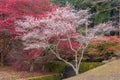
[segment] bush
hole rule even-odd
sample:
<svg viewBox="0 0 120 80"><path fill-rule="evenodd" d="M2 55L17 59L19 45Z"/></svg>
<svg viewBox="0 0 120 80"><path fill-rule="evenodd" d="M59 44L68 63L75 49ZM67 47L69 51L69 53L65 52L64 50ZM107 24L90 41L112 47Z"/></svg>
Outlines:
<svg viewBox="0 0 120 80"><path fill-rule="evenodd" d="M60 74L65 72L65 70L67 66L64 62L56 62L54 63L49 63L45 65L45 67L48 71L58 73L58 74L51 75L39 77L31 79L28 80L62 80L61 77L61 75ZM79 73L82 73L94 68L95 68L104 64L105 63L97 62L82 62L80 68Z"/></svg>
<svg viewBox="0 0 120 80"><path fill-rule="evenodd" d="M56 74L52 75L49 75L36 78L30 79L28 80L61 80L61 79L60 75Z"/></svg>
<svg viewBox="0 0 120 80"><path fill-rule="evenodd" d="M51 72L60 73L62 73L66 70L64 69L68 66L63 62L58 62L56 63L49 63L46 65L46 69ZM104 64L105 63L97 62L82 62L80 66L80 69L79 73L82 73L91 69L95 68Z"/></svg>
<svg viewBox="0 0 120 80"><path fill-rule="evenodd" d="M39 77L28 79L31 80L62 80L61 77L61 75L59 75L65 71L65 67L68 66L63 62L58 62L56 63L48 63L46 66L47 70L51 72L55 72L59 74L50 75ZM82 73L94 68L95 68L104 64L105 63L97 62L82 62L80 68L79 73Z"/></svg>
<svg viewBox="0 0 120 80"><path fill-rule="evenodd" d="M54 63L49 63L45 65L45 69L50 72L61 73L63 73L65 69L65 68L67 65L63 62L56 62Z"/></svg>
<svg viewBox="0 0 120 80"><path fill-rule="evenodd" d="M94 40L88 47L86 51L87 54L88 52L89 58L93 59L102 58L103 60L106 59L104 60L112 58L113 55L116 55L114 54L120 52L119 47L120 49L120 38L116 37L117 36L113 36L111 37L106 37L106 40Z"/></svg>

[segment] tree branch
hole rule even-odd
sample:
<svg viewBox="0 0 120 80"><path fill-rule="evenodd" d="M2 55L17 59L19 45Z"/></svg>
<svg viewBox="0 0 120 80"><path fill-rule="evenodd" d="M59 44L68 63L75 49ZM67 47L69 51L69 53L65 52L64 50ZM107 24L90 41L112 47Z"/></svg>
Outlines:
<svg viewBox="0 0 120 80"><path fill-rule="evenodd" d="M75 72L76 70L73 64L60 57L60 55L56 53L53 49L49 48L54 55L60 60L71 66L74 70Z"/></svg>

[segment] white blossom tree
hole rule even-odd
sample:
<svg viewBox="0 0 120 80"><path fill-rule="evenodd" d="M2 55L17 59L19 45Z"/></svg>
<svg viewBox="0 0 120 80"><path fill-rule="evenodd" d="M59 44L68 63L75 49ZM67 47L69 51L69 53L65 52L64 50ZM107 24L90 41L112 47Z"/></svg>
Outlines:
<svg viewBox="0 0 120 80"><path fill-rule="evenodd" d="M91 14L89 14L88 10L81 10L77 11L69 7L60 7L62 8L57 8L51 12L47 14L47 15L39 19L31 16L25 16L25 20L20 20L16 21L16 23L18 26L17 28L16 26L16 31L20 32L22 33L20 37L24 42L25 48L24 48L25 50L34 49L49 48L52 53L60 60L64 62L68 65L72 67L75 72L76 76L79 72L79 70L81 62L83 58L84 52L88 45L93 39L98 38L99 38L98 36L103 34L103 33L104 32L113 28L111 24L107 23L103 23L95 27L94 28L86 29L86 35L79 34L77 31L77 28L85 24L87 28L87 26L89 23L88 17L89 19L91 16ZM69 44L68 45L73 52L74 60L75 58L74 63L70 62L67 60L61 57L59 51L55 50L52 48L50 47L54 44L58 49L59 44L64 41L68 41ZM79 47L78 45L77 48L74 48L75 45L72 44L73 41L77 43L78 43ZM51 43L49 40L54 37L55 37L55 42ZM101 33L98 32L102 32L102 33Z"/></svg>

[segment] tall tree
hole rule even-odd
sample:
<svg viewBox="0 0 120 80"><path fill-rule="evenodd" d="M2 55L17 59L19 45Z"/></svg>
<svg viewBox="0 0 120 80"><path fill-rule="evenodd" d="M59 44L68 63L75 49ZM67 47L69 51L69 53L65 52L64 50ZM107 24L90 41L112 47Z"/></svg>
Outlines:
<svg viewBox="0 0 120 80"><path fill-rule="evenodd" d="M54 6L50 6L50 0L0 0L0 35L2 38L6 38L7 37L3 35L6 34L10 34L9 41L14 39L18 39L14 37L21 34L17 33L19 32L16 32L15 28L17 25L15 23L16 20L24 19L23 16L32 15L30 16L39 17L39 18L45 15L43 14L51 11L52 11L53 7ZM2 53L5 51L2 51L1 54L1 55L5 53ZM4 46L7 44L3 44ZM5 43L7 43L6 41ZM0 49L2 50L4 49ZM3 57L2 55L1 57Z"/></svg>
<svg viewBox="0 0 120 80"><path fill-rule="evenodd" d="M76 29L82 25L86 25L86 27L89 23L89 21L88 19L90 18L91 14L89 14L88 10L83 10L77 11L73 9L70 7L63 7L59 8L59 7L53 11L49 13L44 17L40 19L34 17L28 16L24 17L27 19L23 20L20 20L16 21L16 24L19 25L16 29L18 32L21 32L25 34L21 35L21 38L24 42L25 48L24 48L25 50L36 49L36 48L39 49L47 48L60 60L64 62L70 66L72 67L76 74L76 76L79 72L80 63L81 63L84 53L84 52L88 45L93 39L100 38L100 36L103 36L103 32L104 32L113 28L111 24L109 23L104 24L106 23L101 24L94 28L88 29L86 29L86 35L79 34ZM70 62L64 58L63 58L59 52L59 49L63 50L62 46L67 46L67 49L71 50L73 53L70 55L73 55L74 59L74 63ZM101 39L103 39L102 37Z"/></svg>

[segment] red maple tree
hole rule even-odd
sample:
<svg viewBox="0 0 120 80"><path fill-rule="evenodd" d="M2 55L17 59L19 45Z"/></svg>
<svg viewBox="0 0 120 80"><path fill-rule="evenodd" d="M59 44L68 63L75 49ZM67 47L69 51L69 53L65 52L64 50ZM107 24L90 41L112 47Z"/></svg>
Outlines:
<svg viewBox="0 0 120 80"><path fill-rule="evenodd" d="M40 17L44 16L44 12L45 13L52 10L52 6L50 6L50 0L0 0L0 33L9 32L11 34L16 34L15 27L16 25L14 23L15 20L22 19L24 15L25 16L30 15L38 17Z"/></svg>
<svg viewBox="0 0 120 80"><path fill-rule="evenodd" d="M21 34L18 32L16 32L15 27L19 25L14 24L16 23L14 22L17 20L24 20L24 16L33 16L37 18L40 18L45 16L45 13L52 11L52 9L55 7L50 5L50 0L0 0L0 36L4 37L3 34L6 33L10 34L11 36L10 40L16 39L16 37L14 37ZM32 50L32 51L30 50L28 54L28 57L32 59L37 57L35 56L38 56L38 54L40 54L42 53L37 51L39 50ZM32 55L32 53L37 53L37 55L36 54ZM0 54L5 54L3 53L2 53ZM14 34L15 36L13 36Z"/></svg>

